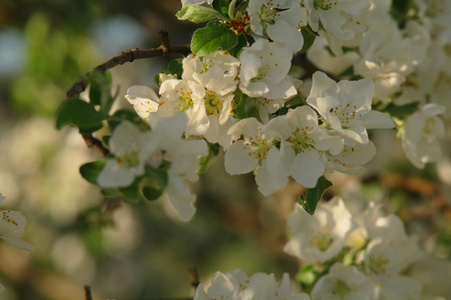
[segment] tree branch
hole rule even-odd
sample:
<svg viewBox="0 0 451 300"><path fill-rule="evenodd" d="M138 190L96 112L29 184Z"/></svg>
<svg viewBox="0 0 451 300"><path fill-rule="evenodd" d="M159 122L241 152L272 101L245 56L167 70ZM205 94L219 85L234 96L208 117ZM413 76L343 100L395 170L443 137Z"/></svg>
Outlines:
<svg viewBox="0 0 451 300"><path fill-rule="evenodd" d="M91 290L89 286L87 285L84 286L85 292L85 299L88 300L92 300Z"/></svg>
<svg viewBox="0 0 451 300"><path fill-rule="evenodd" d="M136 48L132 50L123 51L116 56L94 68L94 70L104 72L117 66L122 65L128 62L133 62L134 60L141 59L156 57L166 56L176 54L186 55L190 53L190 44L180 45L170 45L167 31L162 31L159 33L162 38L162 43L159 47L150 49L140 49ZM86 79L82 79L81 81L77 82L70 88L66 94L68 98L76 97L87 88L88 83ZM87 73L84 77L86 78L90 73Z"/></svg>

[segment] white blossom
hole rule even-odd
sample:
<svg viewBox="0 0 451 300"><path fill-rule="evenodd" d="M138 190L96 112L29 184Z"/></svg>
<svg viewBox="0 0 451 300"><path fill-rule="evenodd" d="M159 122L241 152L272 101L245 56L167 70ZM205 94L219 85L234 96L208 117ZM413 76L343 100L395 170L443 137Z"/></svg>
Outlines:
<svg viewBox="0 0 451 300"><path fill-rule="evenodd" d="M216 51L201 58L192 54L183 59L183 73L182 78L186 80L191 80L196 82L207 89L221 96L234 92L237 86L238 82L237 78L238 74L238 69L240 66L240 61L225 51Z"/></svg>
<svg viewBox="0 0 451 300"><path fill-rule="evenodd" d="M262 36L266 33L271 40L281 43L292 51L296 52L302 49L304 42L304 38L300 30L307 25L307 12L305 8L300 5L300 0L268 0L250 0L247 10L250 18L250 27L252 31L258 35Z"/></svg>
<svg viewBox="0 0 451 300"><path fill-rule="evenodd" d="M193 133L202 133L209 143L218 143L226 149L231 145L231 138L227 135L227 131L234 123L230 118L234 96L234 92L237 86L238 67L240 66L240 61L232 56L227 51L217 51L213 53L205 56L202 59L194 55L190 55L183 59L183 67L184 71L182 77L184 80L193 81L197 83L205 89L203 101L199 106L199 116L202 115L202 124L203 130L194 130Z"/></svg>
<svg viewBox="0 0 451 300"><path fill-rule="evenodd" d="M302 106L290 111L285 115L272 119L266 126L267 130L272 132L274 136L279 135L281 138L281 147L285 148L284 155L286 162L285 164L289 166L291 176L299 183L307 187L312 188L316 186L317 180L325 173L325 168L323 155L327 151L337 154L343 149L343 143L340 137L330 136L325 130L318 128L318 117L315 111L308 106Z"/></svg>
<svg viewBox="0 0 451 300"><path fill-rule="evenodd" d="M344 173L354 175L359 175L363 170L362 164L363 165L367 163L376 155L376 148L372 142L368 141L369 142L365 144L361 144L357 143L352 146L347 146L346 144L341 152L335 155L327 154L327 160L326 167L327 171L331 172L336 171Z"/></svg>
<svg viewBox="0 0 451 300"><path fill-rule="evenodd" d="M136 176L143 175L145 171L144 167L149 154L153 152L155 145L149 144L150 136L150 132L141 131L140 129L128 121L123 121L115 128L109 142L110 150L114 157L108 159L105 166L98 177L97 182L102 188L119 187L125 187L131 184Z"/></svg>
<svg viewBox="0 0 451 300"><path fill-rule="evenodd" d="M239 88L246 94L251 97L265 97L271 99L281 98L286 99L292 96L296 95L297 91L287 74L291 65L292 53L288 48L284 47L277 43L271 42L265 39L259 39L250 47L244 47L240 55L241 66L240 77L240 83Z"/></svg>
<svg viewBox="0 0 451 300"><path fill-rule="evenodd" d="M340 252L344 246L348 236L357 226L353 220L351 215L340 198L336 197L328 202L319 206L313 216L308 214L299 204L296 204L295 210L290 216L287 223L290 230L293 236L284 247L284 251L289 254L297 257L307 263L313 263L324 262L332 258Z"/></svg>
<svg viewBox="0 0 451 300"><path fill-rule="evenodd" d="M153 89L147 86L140 86L136 85L129 88L125 97L128 101L133 107L137 113L142 119L146 119L150 113L157 111L159 106L159 98Z"/></svg>
<svg viewBox="0 0 451 300"><path fill-rule="evenodd" d="M231 127L228 133L235 141L225 153L225 171L231 175L248 173L255 170L256 176L256 181L259 186L259 190L266 196L284 187L288 183L289 169L289 165L287 165L287 160L283 159L283 148L279 149L275 147L276 139L270 135L263 125L254 118L248 118L239 121Z"/></svg>
<svg viewBox="0 0 451 300"><path fill-rule="evenodd" d="M371 106L374 89L373 82L369 79L364 79L356 81L341 80L337 83L322 72L317 71L313 75L313 84L310 94L307 99L307 103L318 111L329 128L345 139L345 144L352 146L355 142L365 144L369 142L367 129L386 128L393 128L395 124L388 115L381 112L371 110Z"/></svg>

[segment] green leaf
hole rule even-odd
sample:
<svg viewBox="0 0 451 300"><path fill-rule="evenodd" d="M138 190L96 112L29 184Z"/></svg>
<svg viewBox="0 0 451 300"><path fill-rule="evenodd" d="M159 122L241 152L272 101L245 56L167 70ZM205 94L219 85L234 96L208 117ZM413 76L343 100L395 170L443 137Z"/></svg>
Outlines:
<svg viewBox="0 0 451 300"><path fill-rule="evenodd" d="M196 5L186 4L182 8L176 15L179 20L188 20L195 23L200 23L212 20L218 18L224 20L228 20L228 18L224 17L222 14L215 10L210 8Z"/></svg>
<svg viewBox="0 0 451 300"><path fill-rule="evenodd" d="M239 58L239 55L243 47L246 47L248 43L247 41L246 34L242 33L237 36L238 40L237 45L227 51L233 56Z"/></svg>
<svg viewBox="0 0 451 300"><path fill-rule="evenodd" d="M196 30L193 35L191 42L191 50L193 54L200 56L204 56L214 52L220 49L224 50L228 50L234 47L238 44L238 38L236 34L225 24L217 21L213 21L208 23L206 27Z"/></svg>
<svg viewBox="0 0 451 300"><path fill-rule="evenodd" d="M102 159L82 165L79 170L83 178L89 182L97 185L97 179L100 173L103 169L106 164L107 160L107 158L102 158Z"/></svg>
<svg viewBox="0 0 451 300"><path fill-rule="evenodd" d="M55 126L59 130L65 126L71 124L78 127L83 134L89 134L99 129L103 126L102 122L104 118L103 114L97 111L92 103L88 103L78 98L72 98L66 100L61 104L56 113Z"/></svg>
<svg viewBox="0 0 451 300"><path fill-rule="evenodd" d="M339 78L346 77L350 77L354 76L354 66L352 65L346 69L339 74Z"/></svg>
<svg viewBox="0 0 451 300"><path fill-rule="evenodd" d="M419 107L420 102L416 101L418 102L414 102L406 104L401 106L397 106L392 103L387 107L384 111L394 118L402 119L407 116L412 114L418 110L418 105Z"/></svg>
<svg viewBox="0 0 451 300"><path fill-rule="evenodd" d="M238 87L235 91L235 99L236 105L233 110L234 114L234 117L238 119L244 119L248 117L247 113L246 112L246 101L248 97L248 96L241 92L241 91Z"/></svg>
<svg viewBox="0 0 451 300"><path fill-rule="evenodd" d="M121 194L122 194L124 201L128 202L129 203L138 203L140 202L142 197L139 191L139 183L141 178L135 178L134 182L129 186L127 187L121 188L119 189Z"/></svg>
<svg viewBox="0 0 451 300"><path fill-rule="evenodd" d="M394 20L396 20L400 28L404 27L408 19L413 18L414 18L416 13L418 13L418 9L415 4L413 0L393 0L392 3L390 11L390 15L392 16Z"/></svg>
<svg viewBox="0 0 451 300"><path fill-rule="evenodd" d="M303 48L298 52L300 53L305 53L312 45L315 39L318 35L318 34L311 29L310 26L306 26L301 29L301 32L303 36L304 40Z"/></svg>
<svg viewBox="0 0 451 300"><path fill-rule="evenodd" d="M212 4L213 8L220 13L226 17L228 17L228 9L230 1L228 0L214 0Z"/></svg>
<svg viewBox="0 0 451 300"><path fill-rule="evenodd" d="M120 190L117 188L106 188L101 190L102 195L103 195L108 198L112 198L119 197L121 194Z"/></svg>
<svg viewBox="0 0 451 300"><path fill-rule="evenodd" d="M138 127L139 129L144 130L149 130L149 127L146 122L141 119L136 113L137 112L127 109L122 109L117 111L110 117L107 120L111 130L114 130L119 124L125 120L129 121Z"/></svg>
<svg viewBox="0 0 451 300"><path fill-rule="evenodd" d="M307 193L305 199L303 195L301 195L298 200L299 204L301 204L307 213L313 215L316 209L317 205L320 200L326 189L332 186L332 183L326 179L324 175L318 179L317 185L313 188L307 188Z"/></svg>
<svg viewBox="0 0 451 300"><path fill-rule="evenodd" d="M177 58L169 63L168 67L168 71L170 74L177 75L177 78L182 78L183 70L183 59L181 58Z"/></svg>
<svg viewBox="0 0 451 300"><path fill-rule="evenodd" d="M112 76L110 72L92 71L89 76L88 81L90 85L89 91L90 103L100 106L100 111L106 116L111 108L115 98L111 96L112 82Z"/></svg>
<svg viewBox="0 0 451 300"><path fill-rule="evenodd" d="M163 194L167 185L168 180L168 176L166 171L149 167L146 169L146 173L144 177L141 181L139 185L140 190L144 198L150 201L158 200Z"/></svg>

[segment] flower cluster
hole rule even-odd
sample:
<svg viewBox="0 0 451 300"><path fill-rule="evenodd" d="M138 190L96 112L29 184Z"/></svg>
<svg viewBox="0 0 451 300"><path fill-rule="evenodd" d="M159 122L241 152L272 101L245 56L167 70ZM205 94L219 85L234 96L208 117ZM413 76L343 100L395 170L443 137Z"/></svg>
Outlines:
<svg viewBox="0 0 451 300"><path fill-rule="evenodd" d="M160 98L153 94L146 92L147 88L136 86L130 88L126 97L130 101L141 116L149 120L161 119L178 111L186 114L189 120L185 131L187 135L203 135L208 142L220 144L225 150L225 168L230 175L242 174L254 171L259 189L264 195L272 194L285 186L290 175L298 182L309 188L315 187L319 177L323 176L326 170L330 172L337 171L349 173L355 173L375 155L374 146L368 138L367 129L378 128L391 128L395 125L388 115L371 109L374 88L371 79L352 81L344 80L337 83L321 72L313 74L313 84L305 105L290 109L283 115L270 116L264 106L270 106L272 102L283 104L286 100L299 95L292 78L288 75L290 52L283 52L277 44L260 39L250 47L244 47L239 60L224 51L218 51L201 59L191 55L183 60L183 71L182 79L168 79L162 82L160 89ZM232 102L235 90L240 90L246 96L255 98L256 103L261 101L259 116L264 115L260 118L251 117L238 120L232 109ZM153 106L148 113L143 116L143 105Z"/></svg>
<svg viewBox="0 0 451 300"><path fill-rule="evenodd" d="M308 215L298 204L288 220L288 226L293 236L285 246L285 252L297 257L307 264L320 265L329 267L327 275L320 277L314 285L311 295L313 300L332 299L419 299L421 288L421 284L413 278L403 275L403 271L410 265L421 257L422 253L419 249L415 239L406 235L403 224L397 215L382 216L380 207L373 202L364 214L362 225L355 223L351 215L340 198L335 198L320 206L314 216ZM340 257L345 257L341 262ZM348 253L347 257L342 254Z"/></svg>

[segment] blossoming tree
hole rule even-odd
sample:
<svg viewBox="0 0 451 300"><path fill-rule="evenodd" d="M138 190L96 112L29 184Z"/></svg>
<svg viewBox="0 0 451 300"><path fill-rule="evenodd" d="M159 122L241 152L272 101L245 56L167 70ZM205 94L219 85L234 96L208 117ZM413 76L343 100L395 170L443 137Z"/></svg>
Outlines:
<svg viewBox="0 0 451 300"><path fill-rule="evenodd" d="M451 2L419 0L405 1L363 0L223 0L205 1L183 0L177 18L206 25L194 32L190 45L170 45L166 31L161 33L163 41L159 48L126 51L98 67L70 89L56 116L57 129L70 125L77 127L88 145L96 148L104 157L81 166L80 173L88 181L98 186L105 197L122 197L125 202L166 198L183 221L189 221L196 212L196 197L188 187L199 178L218 154L223 153L225 170L230 175L253 173L259 191L266 197L284 188L291 179L305 187L306 194L300 195L287 222L290 238L283 249L301 262L296 280L303 289L292 293L289 275L285 273L279 284L273 274L257 273L249 276L242 270L218 270L209 287L202 283L197 288L194 299L421 299L421 283L403 273L422 253L415 239L407 234L399 215L384 214L380 204L373 202L359 215L353 215L340 196L327 201L320 201L325 191L335 183L326 178L334 172L358 175L378 152L368 129L396 130L407 158L417 169L440 160L446 124L450 119L450 88L445 88L443 81L450 80ZM156 91L147 86L130 86L125 97L135 110L112 110L111 78L108 69L133 60L173 54L182 56L170 62L167 70L155 76ZM20 234L0 232L1 237L16 246L30 250L30 246L17 239ZM295 66L301 70L295 77Z"/></svg>

